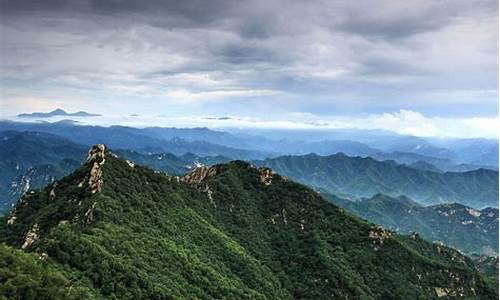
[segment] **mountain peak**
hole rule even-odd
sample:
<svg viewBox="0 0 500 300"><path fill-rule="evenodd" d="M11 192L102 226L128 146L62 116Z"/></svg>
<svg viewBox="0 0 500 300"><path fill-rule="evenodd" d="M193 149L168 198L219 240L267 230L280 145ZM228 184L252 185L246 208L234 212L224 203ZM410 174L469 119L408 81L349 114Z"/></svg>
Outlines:
<svg viewBox="0 0 500 300"><path fill-rule="evenodd" d="M103 186L103 172L101 166L105 163L106 146L103 144L97 144L92 147L89 151L87 162L92 164L88 181L89 186L92 193L93 194L101 191Z"/></svg>
<svg viewBox="0 0 500 300"><path fill-rule="evenodd" d="M64 110L60 108L56 108L56 109L48 113L51 114L60 114L65 115L67 114L65 110L64 112Z"/></svg>
<svg viewBox="0 0 500 300"><path fill-rule="evenodd" d="M87 162L95 162L102 163L100 162L104 160L106 150L106 146L103 144L96 144L89 149L88 153Z"/></svg>

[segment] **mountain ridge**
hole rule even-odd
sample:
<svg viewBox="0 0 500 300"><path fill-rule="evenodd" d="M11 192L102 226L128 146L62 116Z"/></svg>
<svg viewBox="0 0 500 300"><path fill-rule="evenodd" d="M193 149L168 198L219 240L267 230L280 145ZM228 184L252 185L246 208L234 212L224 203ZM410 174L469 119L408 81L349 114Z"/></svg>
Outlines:
<svg viewBox="0 0 500 300"><path fill-rule="evenodd" d="M340 153L329 156L321 156L314 154L299 156L288 155L252 162L260 166L267 166L279 173L303 183L341 196L347 195L359 198L369 198L378 193L382 193L394 197L405 195L425 205L452 202L459 202L477 208L489 206L498 207L498 171L484 169L462 172L450 172L440 173L415 169L404 165L400 165L390 161L381 162L369 157L351 157Z"/></svg>

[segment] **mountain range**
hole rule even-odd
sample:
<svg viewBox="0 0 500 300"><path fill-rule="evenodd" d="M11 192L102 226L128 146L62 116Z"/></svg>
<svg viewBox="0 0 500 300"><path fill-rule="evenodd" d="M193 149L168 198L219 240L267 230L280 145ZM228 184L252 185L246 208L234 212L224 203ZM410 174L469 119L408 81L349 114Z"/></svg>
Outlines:
<svg viewBox="0 0 500 300"><path fill-rule="evenodd" d="M340 154L329 156L320 156L312 154L300 156L283 156L253 162L259 165L267 165L285 175L312 186L335 194L358 198L370 197L378 193L383 193L392 196L406 195L425 205L447 202L457 202L477 208L482 208L488 206L497 207L498 187L498 171L478 169L465 172L445 172L438 170L435 165L418 160L407 165L401 165L394 161L378 161L371 158L351 157ZM127 134L134 138L133 129L119 127L110 132L97 130L96 136L92 136L90 128L77 126L69 126L79 128L80 132L76 130L72 140L52 134L41 132L30 132L6 131L0 132L0 163L3 167L0 171L0 199L4 210L26 190L30 187L37 188L74 170L84 157L88 146L74 141L79 140L88 143L93 140L109 140L118 146L127 146L131 141ZM197 164L210 165L231 160L258 156L258 152L233 148L197 141L189 141L175 137L170 140L153 140L151 144L146 142L147 147L141 148L141 137L150 141L154 139L147 136L137 136L135 149L117 147L117 153L126 159L172 174L184 174ZM421 159L422 155L394 152L393 155L408 163L413 158ZM372 154L380 160L382 154ZM60 124L55 128L68 127ZM48 128L54 128L49 123Z"/></svg>
<svg viewBox="0 0 500 300"><path fill-rule="evenodd" d="M358 198L369 198L379 193L395 197L405 195L424 205L458 202L475 208L498 207L498 171L483 169L464 172L449 172L443 173L421 170L398 164L393 161L378 161L369 157L350 157L340 153L335 155L323 156L312 154L301 156L284 156L253 162L259 166L266 166L283 175L308 185L337 195Z"/></svg>
<svg viewBox="0 0 500 300"><path fill-rule="evenodd" d="M91 113L89 113L84 111L80 111L73 113L67 113L67 112L59 108L47 113L40 112L28 113L23 113L18 115L18 117L23 118L48 118L56 116L78 117L87 117L100 116L102 115Z"/></svg>
<svg viewBox="0 0 500 300"><path fill-rule="evenodd" d="M330 195L324 195L326 199L364 219L403 234L418 234L429 241L440 242L457 249L468 255L476 254L494 256L498 256L498 229L499 214L498 209L490 208L478 210L456 203L427 206L422 206L408 198L403 196L395 198L379 194L371 198L358 201L353 201Z"/></svg>
<svg viewBox="0 0 500 300"><path fill-rule="evenodd" d="M400 164L405 164L411 167L423 170L427 170L437 172L462 172L476 170L481 168L485 169L498 170L498 165L478 165L462 163L457 163L449 159L440 158L429 156L421 155L409 152L405 152L393 151L395 152L388 153L380 152L368 155L371 157L380 161L392 160Z"/></svg>
<svg viewBox="0 0 500 300"><path fill-rule="evenodd" d="M329 155L341 152L350 156L377 157L382 160L394 160L399 163L411 164L420 161L432 164L442 171L463 171L484 168L498 170L498 140L484 139L428 139L385 132L364 130L298 131L288 132L284 130L273 131L249 130L244 132L231 130L222 131L205 128L175 128L155 127L137 128L122 126L85 126L67 119L63 121L51 123L47 122L37 123L0 121L0 130L33 131L51 133L88 146L98 143L105 143L115 149L123 149L140 150L145 148L156 149L152 152L171 152L179 156L188 151L201 156L221 155L241 159L261 159L283 155L302 155L312 153L323 155ZM178 140L172 145L171 140Z"/></svg>
<svg viewBox="0 0 500 300"><path fill-rule="evenodd" d="M451 249L439 244L431 244L416 236L402 236L359 219L325 200L315 191L286 179L266 168L257 168L241 161L194 169L184 177L168 176L120 159L103 145L95 145L81 168L41 190L27 193L2 224L0 236L7 245L0 247L0 269L4 295L33 295L34 291L40 292L39 297L51 298L62 294L67 299L168 299L172 298L229 299L423 299L462 297L494 300L498 295L496 283L478 272L470 259Z"/></svg>

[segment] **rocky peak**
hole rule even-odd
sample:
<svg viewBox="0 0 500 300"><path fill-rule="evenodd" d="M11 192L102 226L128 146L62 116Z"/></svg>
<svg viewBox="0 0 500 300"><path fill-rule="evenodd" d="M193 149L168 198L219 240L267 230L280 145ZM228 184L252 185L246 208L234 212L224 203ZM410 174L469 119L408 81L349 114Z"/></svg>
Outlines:
<svg viewBox="0 0 500 300"><path fill-rule="evenodd" d="M265 184L266 185L270 185L272 182L273 177L274 179L275 172L271 169L266 167L262 167L258 169L260 170L259 171L261 182Z"/></svg>
<svg viewBox="0 0 500 300"><path fill-rule="evenodd" d="M100 163L100 162L104 160L106 150L106 146L103 144L96 144L90 149L88 153L87 162L95 161Z"/></svg>
<svg viewBox="0 0 500 300"><path fill-rule="evenodd" d="M209 177L215 176L218 172L217 167L212 167L202 166L196 168L181 178L181 181L191 184L199 183L203 181L205 179Z"/></svg>
<svg viewBox="0 0 500 300"><path fill-rule="evenodd" d="M90 189L93 194L101 191L103 184L103 179L102 166L105 161L106 148L104 144L97 144L92 147L89 151L88 157L87 159L87 163L92 163L92 165L89 176L88 183Z"/></svg>

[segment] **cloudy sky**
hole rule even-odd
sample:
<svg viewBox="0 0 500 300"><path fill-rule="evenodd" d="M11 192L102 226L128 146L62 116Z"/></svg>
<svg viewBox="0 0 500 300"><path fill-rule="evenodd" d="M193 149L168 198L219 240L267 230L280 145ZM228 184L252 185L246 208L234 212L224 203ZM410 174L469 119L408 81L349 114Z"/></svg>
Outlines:
<svg viewBox="0 0 500 300"><path fill-rule="evenodd" d="M294 126L341 127L345 126L376 127L415 134L437 136L441 135L494 136L498 125L498 2L493 0L432 0L402 1L376 0L363 2L347 0L308 1L282 0L222 1L218 0L150 1L115 0L108 1L0 0L0 117L7 118L21 112L44 111L60 107L70 111L85 110L124 120L124 116L136 114L148 121L164 118L165 125L171 120L193 120L193 124L223 125Z"/></svg>

